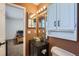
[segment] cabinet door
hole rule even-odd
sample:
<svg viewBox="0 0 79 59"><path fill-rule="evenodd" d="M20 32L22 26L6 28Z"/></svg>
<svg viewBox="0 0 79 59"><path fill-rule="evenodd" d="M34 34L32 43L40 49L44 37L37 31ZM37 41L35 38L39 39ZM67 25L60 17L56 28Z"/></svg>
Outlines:
<svg viewBox="0 0 79 59"><path fill-rule="evenodd" d="M48 30L56 30L56 4L49 4L48 7L47 11L47 15L46 28Z"/></svg>
<svg viewBox="0 0 79 59"><path fill-rule="evenodd" d="M75 15L74 17L75 13L75 4L73 3L65 3L63 4L62 2L61 4L57 4L57 29L59 29L61 31L73 31L74 29L74 27L75 23L74 25L75 21L74 23L75 17L74 19Z"/></svg>

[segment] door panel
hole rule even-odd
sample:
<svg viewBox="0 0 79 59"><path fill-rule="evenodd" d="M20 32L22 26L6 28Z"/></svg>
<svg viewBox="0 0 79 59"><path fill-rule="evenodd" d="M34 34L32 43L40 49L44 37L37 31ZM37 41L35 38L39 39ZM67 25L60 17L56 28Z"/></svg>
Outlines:
<svg viewBox="0 0 79 59"><path fill-rule="evenodd" d="M5 49L6 45L4 44L5 45L1 45L0 48L0 56L5 56L6 49L5 51Z"/></svg>
<svg viewBox="0 0 79 59"><path fill-rule="evenodd" d="M69 30L73 31L74 29L74 24L75 26L74 21L75 19L74 16L75 7L74 3L65 3L63 4L62 2L61 4L57 4L57 27L58 25L57 29L65 31L71 31Z"/></svg>
<svg viewBox="0 0 79 59"><path fill-rule="evenodd" d="M47 31L48 30L56 30L56 4L49 4L47 13L48 13L46 24Z"/></svg>
<svg viewBox="0 0 79 59"><path fill-rule="evenodd" d="M0 43L5 42L5 4L0 3ZM3 45L1 45L0 48L0 56L5 56L5 44Z"/></svg>

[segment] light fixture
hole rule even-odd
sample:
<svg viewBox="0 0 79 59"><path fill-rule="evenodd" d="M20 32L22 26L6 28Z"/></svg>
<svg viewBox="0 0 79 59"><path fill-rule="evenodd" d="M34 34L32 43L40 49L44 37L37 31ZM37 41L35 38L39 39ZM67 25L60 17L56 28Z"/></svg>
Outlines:
<svg viewBox="0 0 79 59"><path fill-rule="evenodd" d="M31 15L30 18L34 17L36 14L35 13Z"/></svg>
<svg viewBox="0 0 79 59"><path fill-rule="evenodd" d="M39 11L35 12L38 13L38 12Z"/></svg>
<svg viewBox="0 0 79 59"><path fill-rule="evenodd" d="M32 18L34 16L32 15L29 17Z"/></svg>
<svg viewBox="0 0 79 59"><path fill-rule="evenodd" d="M46 6L43 6L41 9L37 11L36 14L35 13L31 15L30 18L34 17L35 15L43 11L46 9ZM42 13L43 14L44 12ZM46 11L45 11L46 12Z"/></svg>
<svg viewBox="0 0 79 59"><path fill-rule="evenodd" d="M43 8L41 8L41 11L43 11Z"/></svg>
<svg viewBox="0 0 79 59"><path fill-rule="evenodd" d="M43 6L43 9L47 8L45 7L47 6Z"/></svg>
<svg viewBox="0 0 79 59"><path fill-rule="evenodd" d="M40 13L40 10L39 11Z"/></svg>

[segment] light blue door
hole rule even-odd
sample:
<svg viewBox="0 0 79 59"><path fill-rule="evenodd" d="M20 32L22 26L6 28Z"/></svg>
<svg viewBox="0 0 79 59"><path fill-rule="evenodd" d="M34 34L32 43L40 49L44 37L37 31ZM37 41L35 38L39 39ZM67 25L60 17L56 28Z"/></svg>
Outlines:
<svg viewBox="0 0 79 59"><path fill-rule="evenodd" d="M47 13L47 17L46 26L46 30L56 30L56 4L52 3L54 4L49 4L48 6Z"/></svg>
<svg viewBox="0 0 79 59"><path fill-rule="evenodd" d="M75 4L73 3L61 3L57 4L57 29L61 30L66 31L74 30L74 24L75 26L74 22L75 18L74 19L75 15L74 17L75 13Z"/></svg>

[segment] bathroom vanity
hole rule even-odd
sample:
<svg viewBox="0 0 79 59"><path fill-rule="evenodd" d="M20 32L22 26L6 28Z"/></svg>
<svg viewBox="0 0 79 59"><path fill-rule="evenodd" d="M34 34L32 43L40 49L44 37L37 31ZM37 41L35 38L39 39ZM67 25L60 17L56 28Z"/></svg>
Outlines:
<svg viewBox="0 0 79 59"><path fill-rule="evenodd" d="M36 42L32 40L30 40L29 47L30 51L28 52L30 52L30 56L48 56L48 43L46 42Z"/></svg>

